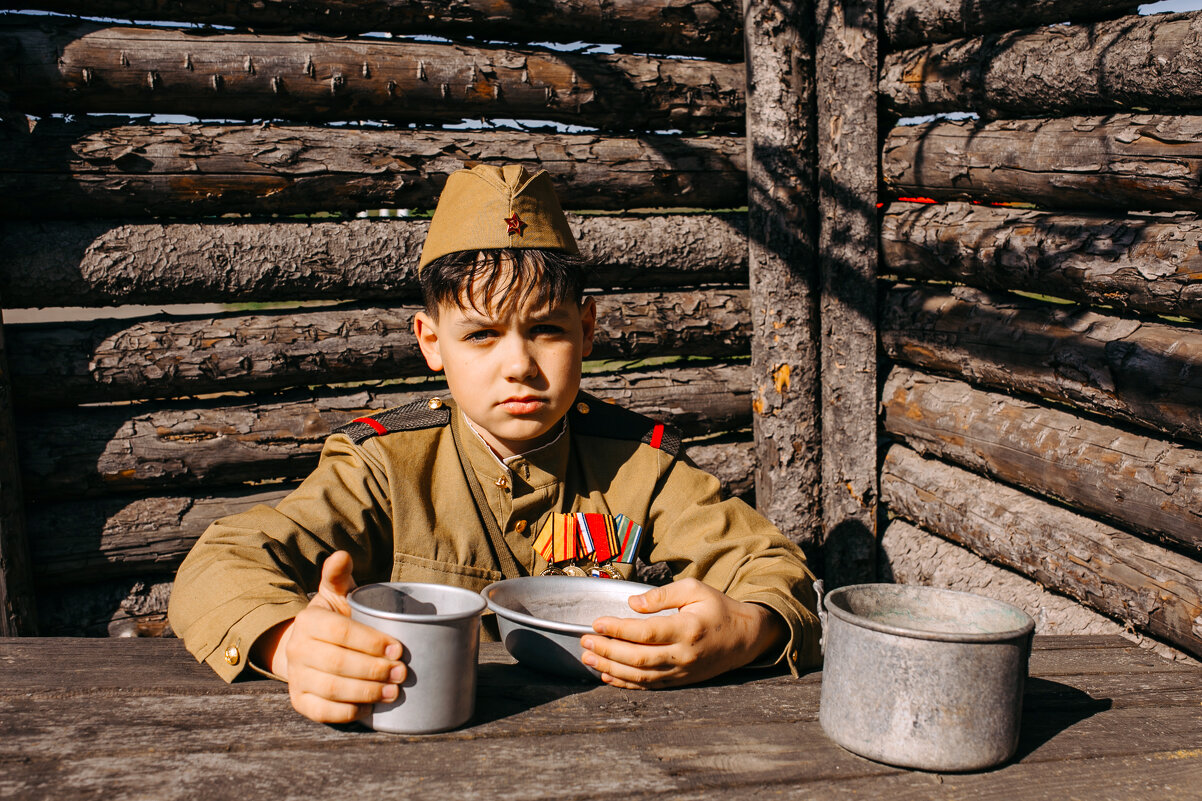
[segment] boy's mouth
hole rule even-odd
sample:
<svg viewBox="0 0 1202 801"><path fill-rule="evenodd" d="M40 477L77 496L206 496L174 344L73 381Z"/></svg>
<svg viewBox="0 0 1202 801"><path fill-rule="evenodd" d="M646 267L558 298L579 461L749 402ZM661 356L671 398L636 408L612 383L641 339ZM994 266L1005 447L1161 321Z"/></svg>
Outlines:
<svg viewBox="0 0 1202 801"><path fill-rule="evenodd" d="M498 404L503 410L510 414L516 415L531 414L540 411L547 405L548 401L542 398L534 396L523 396L521 397L513 397L505 399Z"/></svg>

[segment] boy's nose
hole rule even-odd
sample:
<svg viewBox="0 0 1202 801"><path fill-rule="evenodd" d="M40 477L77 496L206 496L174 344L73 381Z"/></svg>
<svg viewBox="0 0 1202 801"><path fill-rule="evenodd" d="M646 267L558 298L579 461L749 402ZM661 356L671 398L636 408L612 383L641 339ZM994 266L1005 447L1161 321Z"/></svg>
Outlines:
<svg viewBox="0 0 1202 801"><path fill-rule="evenodd" d="M537 365L530 347L524 338L515 336L507 346L504 355L504 366L506 377L512 380L520 380L528 378L537 373Z"/></svg>

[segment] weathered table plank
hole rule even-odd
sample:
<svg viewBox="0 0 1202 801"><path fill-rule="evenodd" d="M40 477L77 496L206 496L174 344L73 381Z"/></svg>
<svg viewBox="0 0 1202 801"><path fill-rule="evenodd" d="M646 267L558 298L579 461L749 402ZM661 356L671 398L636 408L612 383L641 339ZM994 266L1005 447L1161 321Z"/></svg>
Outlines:
<svg viewBox="0 0 1202 801"><path fill-rule="evenodd" d="M260 796L287 799L350 789L356 798L494 798L703 797L721 792L724 798L850 796L912 798L1086 798L1197 797L1202 784L1202 668L1164 661L1116 637L1037 638L1026 696L1022 740L1015 762L995 771L951 777L892 768L850 755L825 738L817 721L821 673L795 679L774 671L744 671L702 686L640 694L559 680L518 667L496 643L482 647L477 714L468 726L446 734L405 737L311 723L291 711L284 685L259 680L224 685L174 640L0 639L0 796L18 798L242 798Z"/></svg>

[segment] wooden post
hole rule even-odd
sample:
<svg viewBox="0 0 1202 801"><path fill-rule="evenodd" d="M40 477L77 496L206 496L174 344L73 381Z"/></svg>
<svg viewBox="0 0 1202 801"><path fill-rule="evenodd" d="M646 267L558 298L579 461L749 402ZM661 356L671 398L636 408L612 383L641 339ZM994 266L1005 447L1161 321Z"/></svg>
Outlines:
<svg viewBox="0 0 1202 801"><path fill-rule="evenodd" d="M816 60L818 108L819 258L821 281L821 387L823 552L827 587L874 581L877 530L876 383L876 281L878 250L877 198L879 149L876 100L878 21L876 0L818 0Z"/></svg>
<svg viewBox="0 0 1202 801"><path fill-rule="evenodd" d="M12 411L12 396L2 327L0 323L0 636L32 635L37 633L32 580L26 535L23 503Z"/></svg>
<svg viewBox="0 0 1202 801"><path fill-rule="evenodd" d="M747 125L749 208L748 231L752 321L752 391L757 462L757 507L794 541L812 550L819 542L821 519L818 494L820 434L817 407L818 390L815 147L814 123L813 4L809 0L744 0L747 85Z"/></svg>

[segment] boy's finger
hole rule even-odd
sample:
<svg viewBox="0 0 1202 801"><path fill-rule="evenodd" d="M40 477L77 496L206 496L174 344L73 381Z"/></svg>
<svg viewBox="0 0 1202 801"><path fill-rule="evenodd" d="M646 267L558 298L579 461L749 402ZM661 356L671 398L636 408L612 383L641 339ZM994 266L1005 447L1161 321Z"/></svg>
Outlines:
<svg viewBox="0 0 1202 801"><path fill-rule="evenodd" d="M313 640L310 646L300 658L300 665L326 674L374 682L399 684L405 680L408 668L402 663L379 656L373 656L319 640Z"/></svg>
<svg viewBox="0 0 1202 801"><path fill-rule="evenodd" d="M333 610L346 616L350 616L350 608L345 596L355 588L352 572L354 564L348 552L339 550L328 556L322 566L321 578L317 595L325 600Z"/></svg>
<svg viewBox="0 0 1202 801"><path fill-rule="evenodd" d="M401 643L377 630L327 609L310 609L304 610L297 618L298 624L303 620L303 632L309 638L318 640L365 654L387 658L395 661L400 659L403 651Z"/></svg>
<svg viewBox="0 0 1202 801"><path fill-rule="evenodd" d="M674 669L677 665L677 660L673 656L673 651L669 646L641 644L607 638L586 635L581 642L583 652L582 657L586 658L591 654L603 660L607 660L627 666L632 669L657 672Z"/></svg>
<svg viewBox="0 0 1202 801"><path fill-rule="evenodd" d="M299 693L311 695L334 703L351 704L367 704L394 700L398 697L399 689L396 685L350 678L322 673L316 670L308 669L290 683L296 685L292 689Z"/></svg>
<svg viewBox="0 0 1202 801"><path fill-rule="evenodd" d="M309 693L294 693L291 697L292 705L298 712L316 722L333 724L354 722L364 715L368 707L364 705L334 702Z"/></svg>
<svg viewBox="0 0 1202 801"><path fill-rule="evenodd" d="M649 644L669 644L680 640L678 621L672 616L665 616L645 619L631 618L601 617L593 621L593 630L598 634L631 642Z"/></svg>
<svg viewBox="0 0 1202 801"><path fill-rule="evenodd" d="M642 689L666 685L677 671L673 669L656 666L648 666L632 665L620 659L607 656L591 651L585 651L582 657L583 663L608 676L606 683L630 689ZM657 661L655 657L650 657L651 661Z"/></svg>
<svg viewBox="0 0 1202 801"><path fill-rule="evenodd" d="M685 579L654 588L644 593L630 597L628 603L633 610L642 613L652 613L672 609L678 609L692 603L703 601L712 596L716 591L696 579Z"/></svg>

